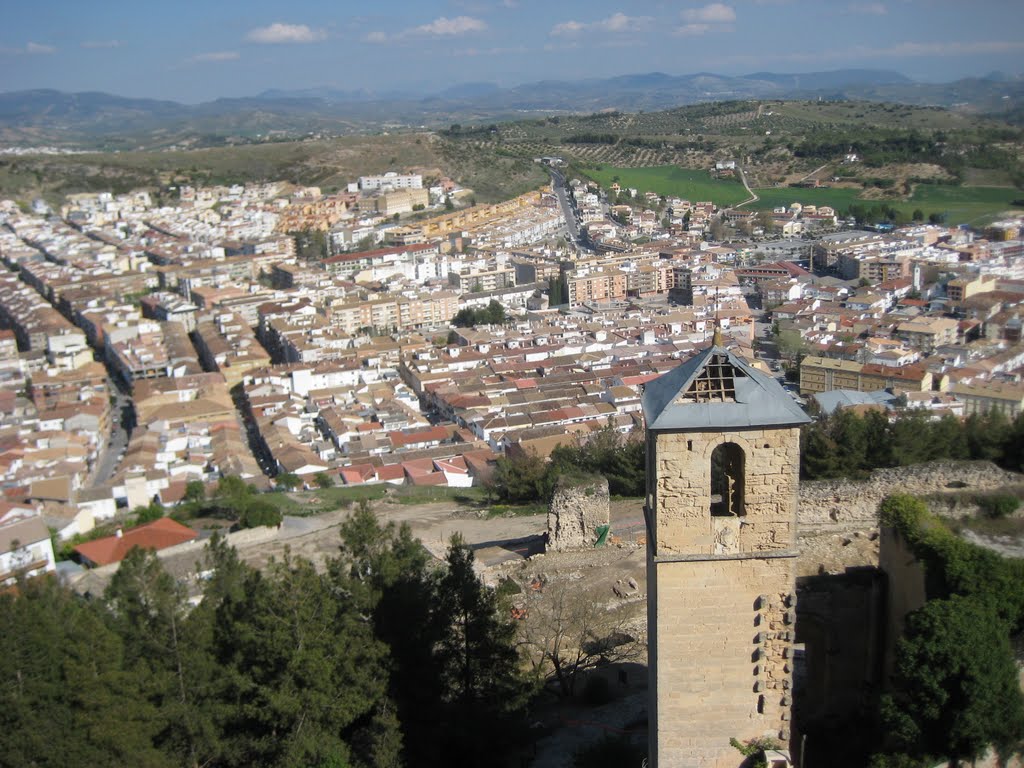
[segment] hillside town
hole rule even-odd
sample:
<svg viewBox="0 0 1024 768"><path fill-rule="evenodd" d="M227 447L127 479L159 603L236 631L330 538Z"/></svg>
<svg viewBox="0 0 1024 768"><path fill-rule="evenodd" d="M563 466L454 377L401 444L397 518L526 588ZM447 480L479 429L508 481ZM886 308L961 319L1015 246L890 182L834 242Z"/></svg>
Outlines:
<svg viewBox="0 0 1024 768"><path fill-rule="evenodd" d="M548 453L610 426L625 435L640 429L643 386L706 347L717 328L734 354L781 380L801 406L816 398L822 408L869 403L961 416L997 409L1014 418L1024 406L1024 259L1020 220L1003 221L979 230L924 224L884 232L855 229L828 207L799 204L757 213L554 177L552 186L495 205L471 205L471 193L445 178L392 172L358 178L337 195L285 183L179 188L171 200L157 201L148 192L73 194L59 210L0 201L0 392L1 580L55 569L52 539L63 542L152 501L169 508L184 499L188 483L236 476L263 490L284 474L311 488L315 482L466 487L485 483L499 457ZM462 322L496 310L503 322Z"/></svg>

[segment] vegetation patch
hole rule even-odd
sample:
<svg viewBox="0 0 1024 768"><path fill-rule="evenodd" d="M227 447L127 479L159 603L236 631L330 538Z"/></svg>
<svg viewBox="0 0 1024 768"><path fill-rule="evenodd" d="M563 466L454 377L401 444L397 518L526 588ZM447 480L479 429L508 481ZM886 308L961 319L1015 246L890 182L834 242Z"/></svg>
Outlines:
<svg viewBox="0 0 1024 768"><path fill-rule="evenodd" d="M650 191L662 196L676 196L693 201L711 201L721 206L732 206L750 197L739 180L715 179L705 170L686 169L671 165L642 168L622 168L602 165L581 168L582 172L606 189L616 182L624 188L636 188L640 194Z"/></svg>
<svg viewBox="0 0 1024 768"><path fill-rule="evenodd" d="M1024 627L1024 561L1007 559L961 539L928 510L924 502L910 495L893 495L880 506L881 523L894 528L925 567L927 603L907 616L904 634L897 645L892 688L880 701L885 753L875 758L875 767L931 765L941 757L953 763L979 758L993 744L1004 759L1017 749L1024 734L1024 705L1010 638Z"/></svg>
<svg viewBox="0 0 1024 768"><path fill-rule="evenodd" d="M842 477L861 479L877 468L904 466L945 459L993 461L1012 471L1021 471L1024 457L1024 414L1011 423L1001 412L991 411L983 415L973 414L962 422L950 415L934 422L920 411L905 411L892 421L882 412L868 412L863 417L848 409L840 409L801 428L801 478L806 480Z"/></svg>

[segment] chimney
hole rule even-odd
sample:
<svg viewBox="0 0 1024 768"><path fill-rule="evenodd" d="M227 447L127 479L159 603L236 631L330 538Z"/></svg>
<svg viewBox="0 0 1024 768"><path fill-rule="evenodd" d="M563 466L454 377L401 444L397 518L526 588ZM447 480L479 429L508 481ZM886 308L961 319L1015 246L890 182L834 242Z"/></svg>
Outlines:
<svg viewBox="0 0 1024 768"><path fill-rule="evenodd" d="M120 527L116 530L116 534L115 534L117 538L122 538L123 536L123 531Z"/></svg>

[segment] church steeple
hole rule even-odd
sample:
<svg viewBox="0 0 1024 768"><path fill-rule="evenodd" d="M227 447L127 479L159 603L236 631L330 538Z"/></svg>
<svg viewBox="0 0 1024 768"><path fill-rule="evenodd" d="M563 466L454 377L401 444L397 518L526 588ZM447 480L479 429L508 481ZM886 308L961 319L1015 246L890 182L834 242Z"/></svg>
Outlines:
<svg viewBox="0 0 1024 768"><path fill-rule="evenodd" d="M647 483L648 609L650 761L652 768L730 767L740 762L729 739L745 741L769 734L785 742L789 739L793 618L797 550L796 517L801 426L810 420L777 381L726 349L717 316L712 344L645 387L642 404L646 427Z"/></svg>

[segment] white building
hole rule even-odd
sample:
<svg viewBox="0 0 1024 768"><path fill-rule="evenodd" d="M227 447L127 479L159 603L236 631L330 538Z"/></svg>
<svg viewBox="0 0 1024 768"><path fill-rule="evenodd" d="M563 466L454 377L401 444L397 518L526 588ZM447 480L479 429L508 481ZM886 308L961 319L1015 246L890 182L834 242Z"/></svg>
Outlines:
<svg viewBox="0 0 1024 768"><path fill-rule="evenodd" d="M56 567L55 558L48 528L40 516L33 516L0 526L0 584L11 584L21 572L30 577L54 571Z"/></svg>
<svg viewBox="0 0 1024 768"><path fill-rule="evenodd" d="M422 176L418 174L401 175L395 172L388 172L383 175L359 177L359 188L364 191L379 190L418 189L422 189Z"/></svg>

